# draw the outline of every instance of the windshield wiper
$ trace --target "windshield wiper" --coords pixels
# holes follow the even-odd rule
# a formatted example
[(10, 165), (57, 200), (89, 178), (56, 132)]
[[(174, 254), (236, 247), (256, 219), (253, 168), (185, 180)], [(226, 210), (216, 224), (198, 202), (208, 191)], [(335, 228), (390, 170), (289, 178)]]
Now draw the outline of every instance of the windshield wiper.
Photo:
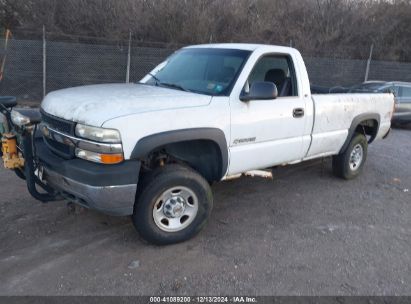
[(150, 72), (150, 73), (147, 74), (152, 77), (155, 81), (155, 85), (158, 86), (161, 82), (155, 75)]
[(173, 88), (183, 91), (187, 92), (191, 92), (190, 90), (186, 89), (180, 85), (172, 83), (159, 82), (158, 84), (162, 86), (169, 87), (169, 88)]
[(152, 77), (155, 81), (155, 85), (158, 86), (162, 86), (166, 87), (173, 88), (184, 91), (189, 92), (191, 92), (180, 85), (172, 83), (163, 82), (153, 74), (152, 73), (148, 73), (148, 75)]

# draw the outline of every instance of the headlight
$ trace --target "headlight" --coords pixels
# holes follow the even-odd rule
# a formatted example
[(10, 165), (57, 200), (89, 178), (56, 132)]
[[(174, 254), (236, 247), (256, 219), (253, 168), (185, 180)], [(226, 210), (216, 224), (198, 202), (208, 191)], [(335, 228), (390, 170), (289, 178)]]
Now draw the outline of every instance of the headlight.
[(81, 124), (77, 124), (75, 130), (75, 134), (80, 137), (91, 140), (99, 142), (110, 143), (120, 143), (121, 139), (119, 131), (112, 129), (108, 129), (96, 127), (89, 126)]
[(25, 126), (31, 123), (30, 118), (14, 110), (12, 110), (11, 113), (11, 119), (13, 123), (14, 124), (20, 127)]

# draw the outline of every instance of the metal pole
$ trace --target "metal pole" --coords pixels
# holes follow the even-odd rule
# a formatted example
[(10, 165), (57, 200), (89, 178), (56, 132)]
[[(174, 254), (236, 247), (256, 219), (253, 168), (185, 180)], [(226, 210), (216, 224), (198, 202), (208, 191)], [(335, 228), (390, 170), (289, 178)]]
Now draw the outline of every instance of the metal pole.
[(127, 62), (126, 79), (126, 83), (129, 83), (130, 81), (130, 75), (131, 57), (131, 46), (132, 34), (130, 30), (129, 35), (128, 52)]
[(46, 30), (44, 24), (43, 27), (43, 98), (45, 97), (46, 93), (46, 57)]
[(0, 68), (0, 83), (3, 79), (4, 75), (5, 67), (7, 56), (8, 43), (10, 36), (11, 38), (11, 34), (10, 30), (6, 29), (5, 37), (4, 50), (4, 56), (3, 56)]
[(372, 58), (374, 44), (372, 44), (370, 50), (370, 54), (368, 59), (367, 62), (366, 70), (365, 75), (365, 80), (363, 81), (367, 81), (368, 79), (370, 66)]

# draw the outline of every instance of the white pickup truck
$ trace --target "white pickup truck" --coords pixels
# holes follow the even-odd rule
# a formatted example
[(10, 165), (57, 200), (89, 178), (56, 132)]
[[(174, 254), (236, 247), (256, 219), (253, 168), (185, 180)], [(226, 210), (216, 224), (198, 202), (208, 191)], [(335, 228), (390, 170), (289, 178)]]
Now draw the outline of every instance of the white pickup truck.
[[(307, 71), (301, 55), (296, 49), (276, 46), (247, 44), (212, 44), (186, 47), (174, 53), (138, 83), (96, 85), (65, 89), (47, 94), (41, 105), (40, 136), (33, 136), (35, 150), (31, 151), (28, 143), (22, 143), (26, 164), (24, 169), (30, 193), (39, 199), (45, 201), (57, 196), (90, 208), (115, 215), (132, 215), (132, 221), (142, 237), (155, 244), (168, 244), (187, 240), (201, 230), (212, 210), (213, 196), (209, 183), (248, 171), (301, 162), (310, 159), (333, 156), (333, 173), (345, 179), (352, 179), (362, 171), (366, 157), (368, 144), (387, 135), (390, 129), (395, 97), (390, 94), (359, 94), (311, 95)], [(13, 110), (10, 114), (13, 125), (26, 128), (30, 134), (36, 133), (30, 125), (39, 123)], [(33, 187), (33, 183), (41, 186), (49, 194), (39, 194)]]

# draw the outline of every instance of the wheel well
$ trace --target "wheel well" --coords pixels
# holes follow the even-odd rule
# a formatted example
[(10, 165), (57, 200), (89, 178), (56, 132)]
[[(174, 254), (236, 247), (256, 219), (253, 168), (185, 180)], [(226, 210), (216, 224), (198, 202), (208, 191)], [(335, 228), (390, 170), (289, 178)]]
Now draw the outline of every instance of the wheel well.
[(370, 119), (362, 121), (356, 126), (355, 133), (361, 133), (367, 136), (368, 136), (368, 143), (371, 143), (376, 137), (378, 132), (379, 126), (379, 124), (377, 120), (373, 119)]
[(218, 144), (211, 140), (191, 140), (167, 144), (152, 150), (143, 160), (143, 165), (145, 168), (150, 170), (168, 163), (181, 163), (192, 168), (198, 172), (207, 180), (211, 182), (220, 180), (223, 175), (223, 164), (222, 153)]

